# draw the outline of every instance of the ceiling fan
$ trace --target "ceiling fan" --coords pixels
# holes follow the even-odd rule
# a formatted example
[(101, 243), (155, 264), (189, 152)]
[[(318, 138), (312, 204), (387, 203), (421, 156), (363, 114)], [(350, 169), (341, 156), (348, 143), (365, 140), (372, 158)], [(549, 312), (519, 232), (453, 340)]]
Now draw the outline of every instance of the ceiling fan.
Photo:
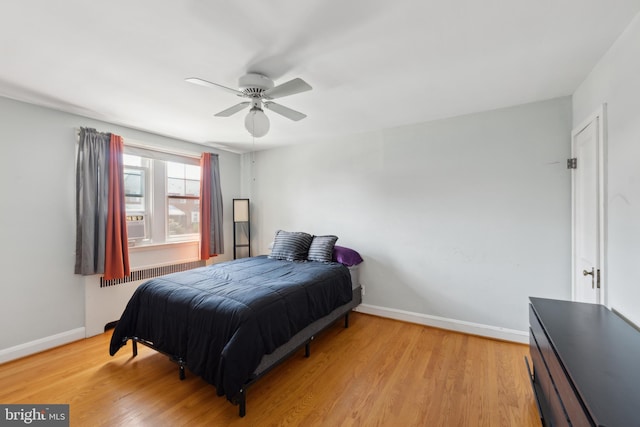
[(187, 78), (187, 82), (213, 88), (219, 88), (243, 98), (248, 98), (248, 101), (241, 102), (216, 114), (217, 117), (228, 117), (246, 108), (251, 107), (245, 119), (245, 127), (253, 137), (262, 137), (268, 132), (270, 125), (269, 120), (263, 110), (265, 108), (297, 122), (307, 116), (304, 114), (274, 102), (271, 100), (307, 91), (313, 88), (299, 77), (276, 86), (272, 80), (266, 76), (256, 73), (249, 73), (239, 78), (238, 84), (239, 90), (234, 89), (215, 83), (195, 77)]

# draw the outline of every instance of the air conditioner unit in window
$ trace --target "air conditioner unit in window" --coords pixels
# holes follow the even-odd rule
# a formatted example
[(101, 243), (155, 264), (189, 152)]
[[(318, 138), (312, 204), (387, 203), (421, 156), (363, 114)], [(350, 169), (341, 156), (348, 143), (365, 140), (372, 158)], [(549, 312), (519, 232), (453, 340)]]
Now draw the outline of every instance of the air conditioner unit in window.
[(146, 238), (146, 232), (145, 219), (144, 215), (129, 215), (126, 217), (127, 223), (127, 230), (128, 240), (138, 240)]

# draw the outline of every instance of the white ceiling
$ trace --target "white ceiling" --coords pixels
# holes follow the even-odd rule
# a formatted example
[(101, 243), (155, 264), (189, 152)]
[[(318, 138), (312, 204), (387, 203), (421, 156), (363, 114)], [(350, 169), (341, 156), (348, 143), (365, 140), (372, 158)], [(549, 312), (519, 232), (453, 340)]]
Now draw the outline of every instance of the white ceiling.
[[(640, 0), (233, 0), (193, 0), (171, 1), (147, 0), (2, 0), (0, 7), (0, 95), (196, 143), (219, 144), (241, 151), (307, 142), (509, 106), (572, 94), (596, 63), (640, 10)], [(253, 142), (243, 125), (245, 112), (223, 119), (212, 115), (240, 101), (230, 93), (189, 84), (183, 79), (194, 76), (235, 88), (238, 77), (248, 71), (266, 74), (278, 84), (299, 76), (313, 86), (312, 91), (278, 99), (279, 103), (309, 115), (297, 123), (268, 111), (272, 126), (268, 135)]]

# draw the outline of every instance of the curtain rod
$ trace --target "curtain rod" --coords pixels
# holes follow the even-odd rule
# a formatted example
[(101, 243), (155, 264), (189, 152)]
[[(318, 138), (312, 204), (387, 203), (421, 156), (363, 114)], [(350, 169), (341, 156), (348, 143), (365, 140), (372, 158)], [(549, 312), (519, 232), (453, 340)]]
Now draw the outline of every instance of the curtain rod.
[[(177, 149), (173, 149), (163, 148), (136, 140), (122, 136), (125, 147), (126, 146), (145, 149), (159, 152), (187, 157), (195, 159), (200, 159), (201, 154), (197, 154), (193, 152), (188, 151), (184, 151)], [(75, 128), (76, 134), (76, 144), (79, 140), (80, 128)]]

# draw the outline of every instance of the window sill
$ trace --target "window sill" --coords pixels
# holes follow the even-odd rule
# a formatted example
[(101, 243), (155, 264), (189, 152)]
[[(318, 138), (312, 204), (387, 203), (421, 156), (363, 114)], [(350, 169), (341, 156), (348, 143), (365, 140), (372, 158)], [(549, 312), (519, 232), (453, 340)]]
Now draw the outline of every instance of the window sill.
[(188, 241), (177, 241), (173, 242), (153, 243), (138, 244), (134, 245), (128, 247), (130, 252), (131, 251), (135, 252), (148, 250), (167, 249), (174, 247), (178, 248), (183, 246), (198, 245), (200, 240), (190, 240)]
[(199, 252), (200, 248), (199, 241), (182, 241), (180, 242), (170, 242), (159, 244), (151, 244), (129, 247), (130, 263), (131, 270), (137, 269), (148, 268), (164, 265), (194, 261), (200, 258)]

